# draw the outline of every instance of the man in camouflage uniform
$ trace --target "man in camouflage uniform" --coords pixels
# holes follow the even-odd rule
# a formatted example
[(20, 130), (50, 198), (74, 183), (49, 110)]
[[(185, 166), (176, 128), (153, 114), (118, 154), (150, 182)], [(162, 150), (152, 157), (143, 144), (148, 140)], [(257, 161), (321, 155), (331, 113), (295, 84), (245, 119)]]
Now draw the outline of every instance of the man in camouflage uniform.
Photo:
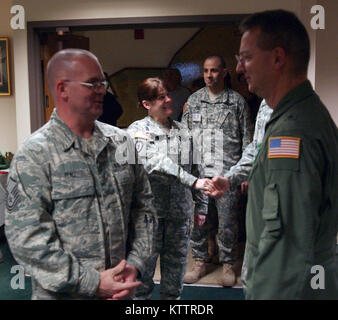
[[(241, 158), (236, 165), (232, 166), (228, 172), (226, 172), (225, 177), (221, 178), (218, 176), (213, 178), (213, 181), (217, 184), (223, 184), (224, 191), (228, 191), (230, 189), (234, 189), (241, 185), (241, 184), (246, 183), (254, 162), (262, 143), (265, 131), (265, 127), (270, 118), (273, 111), (266, 103), (265, 100), (262, 100), (260, 107), (258, 111), (256, 120), (253, 140), (245, 149), (243, 153)], [(242, 267), (242, 274), (245, 274), (245, 264)], [(245, 283), (246, 282), (242, 281), (242, 286), (245, 287)], [(213, 196), (213, 193), (206, 193)]]
[[(212, 177), (224, 174), (241, 159), (242, 152), (251, 141), (251, 128), (248, 109), (244, 98), (234, 91), (224, 86), (224, 79), (227, 73), (223, 58), (216, 56), (210, 56), (204, 62), (204, 78), (206, 86), (190, 96), (187, 102), (186, 110), (183, 115), (182, 120), (192, 131), (195, 138), (194, 148), (201, 145), (202, 161), (205, 177)], [(192, 270), (185, 275), (184, 282), (189, 283), (194, 283), (207, 274), (210, 260), (208, 253), (208, 234), (216, 229), (218, 220), (218, 235), (219, 259), (223, 266), (223, 273), (219, 283), (224, 286), (234, 286), (236, 279), (233, 266), (236, 261), (238, 252), (238, 224), (237, 217), (239, 208), (238, 203), (240, 194), (238, 188), (228, 193), (220, 199), (209, 199), (209, 207), (206, 222), (203, 226), (193, 228), (191, 239), (192, 254), (195, 261)]]
[(268, 122), (273, 111), (266, 103), (265, 100), (263, 100), (258, 111), (256, 120), (253, 140), (245, 149), (243, 153), (241, 158), (236, 165), (232, 166), (229, 171), (225, 173), (225, 177), (229, 180), (229, 184), (228, 188), (235, 188), (248, 179), (254, 161), (258, 153), (262, 143), (265, 131), (265, 126), (267, 122)]
[(125, 134), (120, 129), (95, 121), (102, 112), (102, 102), (107, 86), (101, 67), (96, 57), (86, 50), (66, 49), (59, 52), (52, 57), (47, 68), (47, 79), (56, 107), (49, 122), (28, 138), (15, 155), (8, 178), (8, 193), (6, 217), (6, 234), (10, 248), (15, 258), (32, 278), (32, 299), (92, 299), (105, 298), (122, 299), (133, 294), (140, 282), (136, 282), (136, 277), (144, 272), (145, 263), (152, 253), (152, 239), (156, 216), (153, 207), (153, 199), (148, 178), (142, 166), (116, 162), (118, 150)]
[(168, 128), (155, 120), (150, 116), (135, 122), (129, 126), (128, 133), (135, 139), (139, 157), (137, 158), (143, 163), (149, 177), (157, 211), (159, 223), (158, 231), (154, 241), (155, 253), (149, 262), (147, 270), (142, 280), (142, 285), (136, 291), (135, 299), (150, 299), (154, 285), (153, 278), (157, 259), (160, 254), (161, 277), (160, 290), (161, 299), (179, 299), (183, 288), (183, 279), (186, 268), (190, 234), (190, 224), (193, 213), (193, 206), (195, 212), (201, 215), (207, 215), (208, 197), (199, 190), (195, 190), (191, 193), (192, 189), (200, 188), (204, 179), (198, 179), (202, 174), (200, 165), (193, 164), (192, 141), (188, 129), (182, 124), (169, 118)]

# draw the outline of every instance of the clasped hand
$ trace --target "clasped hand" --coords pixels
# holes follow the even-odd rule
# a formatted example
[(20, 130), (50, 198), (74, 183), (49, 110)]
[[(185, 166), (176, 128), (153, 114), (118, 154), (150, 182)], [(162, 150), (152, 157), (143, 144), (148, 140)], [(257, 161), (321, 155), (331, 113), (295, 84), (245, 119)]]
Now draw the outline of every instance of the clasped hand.
[(114, 268), (108, 269), (100, 273), (100, 283), (96, 295), (104, 298), (108, 300), (120, 300), (132, 295), (135, 293), (137, 287), (141, 285), (141, 282), (135, 280), (137, 276), (138, 272), (135, 266), (127, 264), (125, 260), (121, 260), (121, 262), (116, 266)]

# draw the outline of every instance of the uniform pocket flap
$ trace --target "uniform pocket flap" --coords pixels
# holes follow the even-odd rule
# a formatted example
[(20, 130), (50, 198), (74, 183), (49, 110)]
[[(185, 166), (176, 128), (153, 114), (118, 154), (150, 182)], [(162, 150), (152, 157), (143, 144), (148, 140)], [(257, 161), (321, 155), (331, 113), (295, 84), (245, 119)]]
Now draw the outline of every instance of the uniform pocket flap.
[(278, 230), (281, 228), (281, 223), (279, 219), (274, 219), (276, 220), (267, 220), (265, 221), (266, 225), (266, 230), (270, 232)]
[(269, 220), (276, 219), (278, 216), (278, 207), (279, 201), (278, 196), (277, 185), (275, 184), (270, 184), (265, 187), (264, 194), (263, 216), (264, 221), (265, 220)]
[(58, 200), (76, 198), (87, 196), (94, 196), (95, 192), (92, 180), (90, 179), (63, 179), (60, 181), (56, 182), (53, 186), (51, 195), (53, 200)]
[(269, 159), (269, 161), (268, 168), (271, 170), (282, 170), (299, 171), (299, 159), (279, 158), (275, 158), (273, 159)]
[(277, 184), (273, 183), (275, 184), (271, 184), (267, 185), (264, 191), (264, 206), (262, 211), (262, 215), (265, 222), (266, 228), (268, 232), (279, 230), (281, 227), (281, 222), (279, 216), (279, 199), (277, 187)]
[(262, 213), (263, 219), (266, 221), (274, 220), (278, 218), (278, 210), (271, 210), (270, 208), (264, 209), (266, 208), (263, 208)]
[(226, 119), (231, 112), (230, 110), (226, 110), (225, 112), (221, 112), (217, 121), (218, 127), (221, 128)]

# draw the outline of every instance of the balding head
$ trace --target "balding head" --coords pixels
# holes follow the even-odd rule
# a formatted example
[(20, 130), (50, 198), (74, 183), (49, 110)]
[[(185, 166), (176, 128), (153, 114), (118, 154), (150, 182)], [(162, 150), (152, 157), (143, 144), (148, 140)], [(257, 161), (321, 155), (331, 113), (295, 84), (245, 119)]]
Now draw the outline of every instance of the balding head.
[(204, 61), (204, 63), (208, 60), (217, 60), (219, 63), (219, 67), (223, 69), (227, 68), (226, 67), (226, 65), (225, 61), (223, 57), (219, 55), (211, 55), (207, 57)]
[(70, 78), (72, 74), (76, 72), (75, 64), (74, 62), (81, 57), (90, 59), (95, 60), (99, 64), (97, 57), (90, 52), (86, 50), (80, 49), (64, 49), (54, 54), (52, 58), (48, 62), (46, 74), (48, 87), (51, 93), (53, 98), (55, 97), (55, 90), (56, 84), (58, 80), (66, 79)]

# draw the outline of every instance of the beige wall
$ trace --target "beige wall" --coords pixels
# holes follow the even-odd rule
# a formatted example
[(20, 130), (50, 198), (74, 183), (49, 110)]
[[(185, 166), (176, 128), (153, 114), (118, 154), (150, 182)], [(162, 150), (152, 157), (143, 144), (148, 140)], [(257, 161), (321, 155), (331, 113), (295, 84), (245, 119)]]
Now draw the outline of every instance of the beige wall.
[(57, 0), (21, 0), (16, 2), (24, 5), (28, 21), (71, 19), (98, 18), (127, 17), (171, 16), (182, 15), (226, 14), (241, 13), (248, 13), (261, 10), (282, 8), (297, 12), (299, 12), (300, 4), (300, 0), (224, 0), (133, 0)]
[[(12, 2), (24, 5), (27, 20), (31, 21), (100, 18), (140, 17), (159, 16), (222, 14), (247, 13), (269, 9), (283, 8), (292, 11), (301, 16), (304, 23), (310, 23), (310, 13), (307, 7), (315, 1), (311, 0), (239, 0), (235, 1), (231, 0), (184, 0), (165, 0), (161, 1), (153, 0), (66, 0), (22, 0)], [(319, 30), (310, 33), (311, 40), (315, 42), (312, 52), (314, 53), (309, 75), (319, 94), (327, 104), (337, 124), (338, 116), (335, 106), (338, 95), (337, 90), (333, 87), (337, 82), (337, 76), (334, 67), (336, 63), (335, 55), (337, 43), (332, 42), (336, 35), (336, 27), (337, 1), (331, 0), (319, 0), (326, 7), (327, 29), (323, 32)], [(16, 31), (12, 32), (15, 43), (15, 66), (20, 68), (15, 78), (16, 96), (16, 112), (18, 116), (16, 122), (20, 124), (17, 131), (17, 144), (21, 143), (25, 137), (30, 134), (30, 124), (28, 90), (28, 75), (27, 46), (26, 31)], [(15, 137), (15, 117), (9, 112), (13, 109), (4, 106), (4, 102), (0, 102), (0, 106), (5, 111), (6, 122), (13, 132), (12, 137)], [(6, 20), (8, 11), (4, 9), (10, 0), (1, 0), (6, 4), (2, 5), (1, 22), (3, 16)], [(1, 32), (11, 33), (7, 24), (2, 22)], [(10, 142), (11, 150), (16, 148), (16, 142)], [(15, 99), (9, 98), (8, 105), (13, 105)], [(5, 143), (0, 135), (0, 146)]]
[(338, 30), (337, 25), (338, 1), (326, 0), (316, 2), (325, 8), (326, 18), (325, 30), (316, 30), (316, 85), (316, 91), (328, 109), (337, 125), (338, 123), (338, 92), (337, 88), (338, 82), (338, 74), (337, 70), (338, 58), (338, 36), (337, 32)]
[(12, 85), (12, 96), (0, 96), (0, 152), (4, 153), (5, 152), (9, 151), (13, 152), (16, 151), (17, 145), (16, 115), (15, 104), (15, 99), (14, 92), (15, 94), (14, 78), (13, 80), (14, 72), (13, 45), (13, 32), (10, 26), (10, 14), (11, 0), (1, 0), (0, 21), (0, 37), (9, 37), (10, 53), (10, 73)]

